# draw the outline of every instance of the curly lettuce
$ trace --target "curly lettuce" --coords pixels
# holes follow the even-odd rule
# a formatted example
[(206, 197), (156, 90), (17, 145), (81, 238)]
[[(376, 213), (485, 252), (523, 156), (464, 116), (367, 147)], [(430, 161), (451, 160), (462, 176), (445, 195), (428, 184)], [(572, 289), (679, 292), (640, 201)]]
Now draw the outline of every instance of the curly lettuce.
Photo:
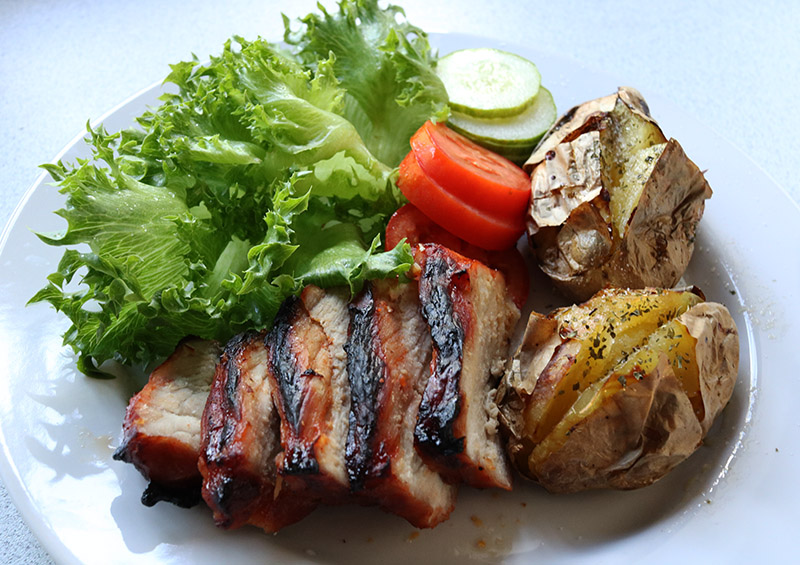
[(404, 200), (393, 183), (397, 164), (408, 149), (408, 137), (427, 119), (442, 114), (447, 98), (432, 69), (435, 59), (422, 32), (396, 20), (397, 8), (379, 9), (375, 1), (343, 0), (338, 15), (306, 16), (304, 33), (295, 34), (289, 49), (263, 40), (249, 41), (236, 37), (226, 43), (221, 54), (202, 65), (196, 60), (174, 64), (166, 81), (176, 86), (161, 98), (161, 104), (138, 118), (136, 127), (113, 133), (89, 127), (90, 158), (45, 165), (67, 200), (57, 213), (67, 221), (64, 232), (38, 235), (47, 244), (67, 247), (59, 266), (31, 302), (47, 301), (71, 319), (63, 341), (78, 353), (81, 371), (99, 376), (97, 368), (107, 360), (150, 367), (172, 351), (179, 340), (188, 335), (224, 341), (242, 330), (269, 327), (282, 301), (308, 284), (348, 287), (355, 293), (366, 280), (403, 274), (413, 262), (408, 245), (384, 251), (380, 239), (389, 216)]
[(446, 90), (434, 70), (436, 58), (423, 30), (406, 22), (402, 8), (390, 5), (382, 11), (375, 2), (358, 0), (341, 2), (337, 13), (330, 13), (320, 6), (321, 14), (312, 13), (301, 20), (301, 27), (294, 32), (285, 17), (285, 42), (293, 47), (292, 52), (309, 66), (333, 54), (333, 71), (345, 90), (345, 117), (354, 124), (368, 148), (379, 160), (392, 166), (397, 166), (409, 150), (409, 139), (424, 121), (432, 117), (444, 122), (448, 114)]

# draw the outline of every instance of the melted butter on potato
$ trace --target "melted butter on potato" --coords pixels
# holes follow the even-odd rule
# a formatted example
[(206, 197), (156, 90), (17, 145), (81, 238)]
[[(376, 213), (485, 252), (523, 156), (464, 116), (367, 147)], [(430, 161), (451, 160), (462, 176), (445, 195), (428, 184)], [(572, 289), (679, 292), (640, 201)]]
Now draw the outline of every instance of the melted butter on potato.
[(722, 305), (702, 302), (702, 297), (691, 291), (646, 289), (637, 291), (612, 289), (601, 292), (584, 304), (557, 310), (546, 317), (534, 313), (510, 371), (498, 393), (502, 423), (507, 434), (510, 459), (521, 473), (555, 492), (571, 492), (593, 488), (636, 488), (654, 482), (696, 450), (714, 420), (730, 398), (738, 370), (738, 333), (729, 312)]
[(554, 317), (559, 323), (558, 333), (564, 341), (541, 374), (526, 410), (527, 420), (536, 423), (532, 430), (533, 441), (539, 443), (551, 431), (582, 392), (598, 378), (604, 375), (622, 359), (627, 357), (664, 323), (682, 313), (701, 299), (691, 292), (675, 292), (655, 290), (644, 292), (614, 291), (602, 291), (586, 304), (557, 311)]

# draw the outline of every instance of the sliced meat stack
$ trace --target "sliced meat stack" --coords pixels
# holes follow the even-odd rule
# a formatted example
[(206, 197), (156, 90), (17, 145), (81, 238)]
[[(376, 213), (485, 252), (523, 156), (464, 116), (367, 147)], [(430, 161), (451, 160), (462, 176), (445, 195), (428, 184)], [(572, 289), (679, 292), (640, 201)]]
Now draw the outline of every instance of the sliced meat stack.
[(218, 343), (194, 338), (187, 338), (182, 341), (170, 357), (153, 372), (144, 388), (130, 400), (123, 426), (123, 441), (112, 458), (133, 464), (150, 482), (142, 497), (142, 502), (149, 507), (162, 499), (184, 507), (192, 506), (200, 500), (201, 475), (196, 467), (201, 447), (201, 418), (209, 392), (220, 350)]
[(415, 431), (416, 445), (426, 462), (452, 482), (463, 482), (480, 488), (493, 487), (511, 489), (511, 477), (498, 431), (497, 408), (494, 402), (496, 387), (504, 369), (511, 335), (520, 313), (506, 292), (502, 275), (479, 262), (466, 258), (438, 245), (425, 245), (417, 255), (417, 261), (422, 263), (419, 292), (423, 315), (429, 324), (433, 345), (431, 372), (421, 403)]
[(431, 343), (426, 324), (420, 312), (416, 283), (400, 284), (395, 281), (377, 281), (365, 289), (352, 303), (349, 336), (346, 347), (351, 398), (350, 420), (346, 457), (351, 490), (365, 503), (376, 503), (387, 511), (403, 517), (416, 527), (432, 527), (446, 519), (454, 507), (456, 492), (455, 486), (446, 484), (436, 472), (426, 466), (414, 448), (413, 426), (422, 394), (430, 373)]
[[(272, 533), (303, 518), (318, 505), (351, 502), (379, 506), (421, 528), (434, 526), (446, 519), (454, 508), (457, 484), (510, 489), (511, 479), (499, 438), (494, 393), (508, 354), (510, 336), (519, 315), (498, 272), (435, 244), (419, 247), (415, 256), (421, 267), (419, 282), (372, 281), (351, 301), (349, 290), (309, 287), (283, 303), (269, 332), (249, 332), (234, 337), (220, 354), (219, 346), (199, 340), (187, 340), (151, 376), (149, 384), (132, 400), (125, 422), (125, 440), (116, 457), (133, 463), (163, 492), (201, 493), (220, 527), (235, 528), (249, 523)], [(150, 486), (148, 502), (166, 498), (181, 502)]]

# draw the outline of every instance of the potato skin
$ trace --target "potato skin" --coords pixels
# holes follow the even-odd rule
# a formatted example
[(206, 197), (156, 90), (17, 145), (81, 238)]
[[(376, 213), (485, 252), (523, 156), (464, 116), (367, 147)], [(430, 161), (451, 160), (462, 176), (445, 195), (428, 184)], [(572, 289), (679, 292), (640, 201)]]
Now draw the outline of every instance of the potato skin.
[(531, 460), (535, 466), (536, 479), (551, 492), (576, 492), (582, 490), (601, 488), (633, 489), (651, 484), (689, 456), (700, 444), (702, 435), (699, 423), (693, 414), (688, 400), (670, 369), (668, 360), (664, 359), (654, 371), (640, 380), (631, 379), (624, 391), (613, 395), (604, 403), (571, 429), (570, 436), (557, 451), (542, 454), (536, 450)]
[[(693, 453), (701, 443), (714, 421), (731, 397), (738, 372), (739, 345), (737, 328), (727, 309), (720, 304), (704, 302), (693, 306), (673, 320), (688, 332), (679, 339), (692, 353), (684, 362), (696, 364), (702, 408), (700, 417), (674, 368), (671, 350), (657, 350), (656, 363), (644, 374), (638, 366), (626, 374), (593, 375), (596, 384), (592, 390), (585, 391), (573, 407), (543, 440), (536, 444), (526, 432), (537, 424), (526, 420), (540, 374), (557, 350), (572, 339), (563, 336), (556, 319), (535, 314), (530, 319), (526, 333), (498, 393), (502, 425), (507, 435), (507, 449), (513, 465), (526, 477), (538, 482), (551, 492), (572, 492), (601, 488), (632, 489), (652, 484)], [(592, 401), (580, 404), (585, 397)]]
[[(686, 155), (677, 140), (666, 138), (650, 115), (648, 105), (636, 90), (622, 86), (616, 94), (587, 102), (574, 108), (556, 123), (525, 164), (532, 177), (531, 204), (527, 219), (527, 234), (542, 269), (565, 295), (576, 300), (586, 300), (604, 286), (635, 288), (674, 286), (683, 274), (693, 253), (696, 228), (703, 214), (705, 200), (711, 197), (712, 192), (701, 171)], [(609, 187), (604, 186), (604, 177), (609, 166), (604, 157), (600, 132), (609, 122), (611, 113), (618, 100), (625, 104), (633, 117), (649, 134), (653, 144), (666, 143), (643, 187), (624, 234), (616, 234), (612, 226)]]
[(650, 115), (649, 107), (640, 92), (634, 88), (622, 86), (616, 93), (581, 104), (572, 108), (556, 121), (523, 166), (529, 173), (539, 163), (543, 161), (548, 153), (560, 144), (573, 139), (586, 132), (596, 130), (605, 116), (614, 109), (618, 99), (622, 100), (631, 110), (645, 120), (657, 125)]
[(700, 374), (700, 387), (705, 414), (700, 423), (704, 436), (713, 424), (715, 419), (728, 403), (733, 392), (738, 371), (739, 353), (739, 337), (734, 321), (725, 307), (716, 303), (702, 303), (685, 313), (681, 318), (690, 333), (697, 341), (697, 358)]

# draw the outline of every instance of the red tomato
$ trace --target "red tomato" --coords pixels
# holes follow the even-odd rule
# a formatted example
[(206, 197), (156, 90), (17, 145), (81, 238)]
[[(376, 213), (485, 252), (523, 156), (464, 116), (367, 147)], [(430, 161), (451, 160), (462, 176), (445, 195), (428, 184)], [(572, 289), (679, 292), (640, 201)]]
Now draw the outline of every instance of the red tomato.
[(460, 254), (483, 263), (503, 273), (509, 294), (520, 310), (526, 302), (529, 290), (529, 275), (527, 267), (519, 251), (515, 247), (497, 252), (491, 252), (471, 244), (455, 236), (430, 219), (412, 204), (407, 204), (394, 213), (386, 227), (386, 249), (394, 248), (404, 237), (411, 246), (423, 243), (438, 243)]
[(521, 168), (505, 158), (482, 147), (443, 124), (427, 121), (412, 137), (410, 142), (420, 167), (434, 182), (466, 205), (477, 209), (485, 214), (509, 223), (522, 223), (530, 201), (531, 179)]
[(483, 211), (468, 204), (444, 189), (427, 175), (418, 164), (413, 149), (400, 164), (397, 184), (399, 188), (408, 199), (424, 213), (453, 234), (473, 244), (485, 249), (496, 250), (511, 248), (524, 232), (524, 223), (522, 215), (517, 220), (499, 219), (488, 215)]
[(387, 249), (393, 249), (404, 237), (412, 247), (419, 243), (438, 243), (461, 254), (461, 248), (468, 244), (434, 222), (412, 204), (406, 204), (397, 210), (389, 220), (386, 230), (385, 245)]

